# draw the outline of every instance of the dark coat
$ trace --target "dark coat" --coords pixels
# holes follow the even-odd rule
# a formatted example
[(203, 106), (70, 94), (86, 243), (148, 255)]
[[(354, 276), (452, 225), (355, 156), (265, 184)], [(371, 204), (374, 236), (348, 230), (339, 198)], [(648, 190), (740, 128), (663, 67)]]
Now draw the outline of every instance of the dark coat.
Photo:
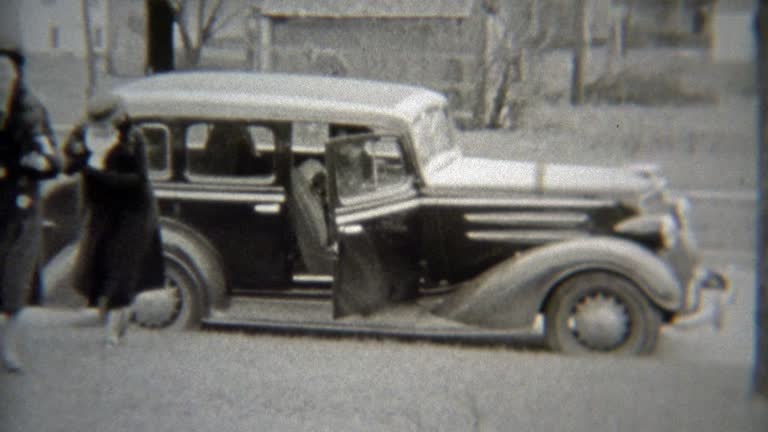
[[(0, 131), (0, 215), (7, 218), (24, 216), (39, 209), (39, 181), (49, 179), (57, 175), (60, 168), (60, 161), (55, 149), (55, 141), (46, 109), (32, 92), (20, 80), (13, 92), (10, 114), (5, 128)], [(48, 160), (48, 166), (42, 170), (26, 167), (20, 163), (22, 158), (34, 152)], [(29, 204), (23, 207), (18, 206), (17, 199), (20, 194), (30, 198)]]
[(119, 136), (117, 144), (110, 149), (105, 157), (105, 170), (97, 170), (85, 165), (86, 156), (80, 163), (83, 190), (84, 222), (79, 247), (79, 253), (75, 268), (73, 281), (77, 290), (87, 297), (91, 306), (97, 305), (100, 297), (106, 297), (108, 309), (129, 306), (136, 294), (144, 290), (162, 286), (164, 282), (164, 270), (162, 248), (156, 204), (147, 172), (144, 141), (140, 131), (124, 127)]
[[(38, 181), (56, 176), (60, 167), (60, 163), (46, 110), (36, 97), (28, 90), (20, 77), (13, 92), (7, 123), (0, 130), (0, 310), (7, 313), (16, 313), (26, 304), (35, 280), (35, 274), (39, 267), (39, 257), (42, 235), (42, 229)], [(45, 161), (41, 166), (27, 166), (21, 161), (28, 156), (33, 156)]]

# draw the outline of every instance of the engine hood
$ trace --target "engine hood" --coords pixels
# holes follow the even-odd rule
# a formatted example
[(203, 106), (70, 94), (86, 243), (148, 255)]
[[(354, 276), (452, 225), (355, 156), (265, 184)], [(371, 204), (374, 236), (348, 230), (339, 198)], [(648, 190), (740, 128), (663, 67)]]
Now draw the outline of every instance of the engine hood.
[(655, 186), (653, 175), (638, 169), (540, 163), (467, 157), (460, 157), (441, 168), (425, 174), (425, 182), (428, 187), (438, 189), (496, 190), (523, 193), (539, 193), (563, 195), (585, 195), (616, 198), (636, 197), (653, 190)]

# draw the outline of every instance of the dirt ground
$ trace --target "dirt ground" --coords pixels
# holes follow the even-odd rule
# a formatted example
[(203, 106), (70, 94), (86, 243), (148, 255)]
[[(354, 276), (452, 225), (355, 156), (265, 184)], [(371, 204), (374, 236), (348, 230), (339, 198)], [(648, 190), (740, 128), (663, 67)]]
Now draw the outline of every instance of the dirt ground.
[(123, 347), (107, 348), (102, 344), (102, 329), (86, 324), (94, 313), (75, 310), (30, 309), (24, 314), (26, 341), (23, 349), (28, 368), (24, 375), (0, 374), (0, 429), (4, 431), (209, 431), (273, 430), (288, 431), (420, 431), (424, 430), (475, 431), (526, 430), (535, 431), (764, 431), (768, 425), (768, 403), (748, 399), (752, 359), (754, 286), (750, 268), (734, 268), (729, 273), (737, 291), (734, 303), (728, 306), (725, 327), (718, 333), (707, 327), (691, 329), (665, 329), (656, 356), (636, 358), (584, 358), (559, 356), (534, 347), (529, 349), (350, 338), (343, 339), (220, 332), (155, 332), (132, 328)]

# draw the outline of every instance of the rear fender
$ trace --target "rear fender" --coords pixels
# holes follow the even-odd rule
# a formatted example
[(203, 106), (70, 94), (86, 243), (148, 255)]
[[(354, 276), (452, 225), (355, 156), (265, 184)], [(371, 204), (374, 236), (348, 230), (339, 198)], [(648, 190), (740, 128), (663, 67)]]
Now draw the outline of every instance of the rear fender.
[(176, 260), (181, 259), (187, 267), (193, 270), (206, 290), (200, 294), (204, 296), (204, 304), (209, 308), (220, 310), (227, 307), (227, 277), (221, 256), (207, 239), (189, 226), (172, 219), (164, 217), (160, 219), (164, 253), (172, 255)]
[(629, 241), (603, 237), (595, 237), (546, 245), (509, 259), (493, 267), (479, 276), (464, 283), (433, 311), (436, 315), (467, 324), (493, 328), (520, 328), (532, 325), (550, 293), (560, 282), (577, 273), (589, 270), (600, 270), (613, 272), (622, 275), (637, 285), (654, 304), (665, 311), (676, 311), (682, 306), (683, 290), (671, 268), (651, 252)]
[[(192, 271), (205, 290), (202, 294), (205, 307), (222, 310), (227, 306), (227, 279), (220, 256), (209, 242), (192, 228), (177, 221), (167, 218), (161, 218), (160, 222), (162, 231), (163, 252), (166, 257), (174, 260), (188, 270)], [(82, 306), (82, 300), (72, 288), (72, 270), (75, 264), (78, 248), (78, 242), (73, 242), (61, 250), (43, 269), (43, 281), (45, 289), (45, 300), (46, 304), (65, 306)]]

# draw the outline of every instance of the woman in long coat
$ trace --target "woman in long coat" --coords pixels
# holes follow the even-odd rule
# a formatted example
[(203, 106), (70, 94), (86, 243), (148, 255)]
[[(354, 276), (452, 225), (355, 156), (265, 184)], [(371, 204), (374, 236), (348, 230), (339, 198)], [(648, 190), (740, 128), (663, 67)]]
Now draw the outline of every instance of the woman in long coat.
[(28, 303), (38, 265), (42, 236), (42, 220), (39, 182), (56, 176), (61, 166), (46, 109), (32, 93), (25, 82), (23, 71), (24, 57), (19, 47), (0, 39), (0, 316), (6, 316), (6, 323), (0, 327), (0, 362), (5, 370), (20, 373), (22, 366), (17, 347), (20, 310)]
[(89, 305), (107, 308), (107, 343), (116, 345), (125, 332), (129, 317), (128, 308), (140, 291), (161, 286), (164, 282), (163, 258), (156, 205), (147, 171), (144, 140), (140, 131), (133, 127), (121, 100), (114, 95), (94, 99), (89, 105), (88, 116), (89, 127), (112, 127), (116, 133), (113, 141), (101, 154), (86, 145), (86, 126), (76, 126), (65, 145), (64, 152), (69, 161), (66, 173), (80, 172), (82, 177), (84, 211), (85, 215), (73, 281), (76, 289), (88, 299)]

